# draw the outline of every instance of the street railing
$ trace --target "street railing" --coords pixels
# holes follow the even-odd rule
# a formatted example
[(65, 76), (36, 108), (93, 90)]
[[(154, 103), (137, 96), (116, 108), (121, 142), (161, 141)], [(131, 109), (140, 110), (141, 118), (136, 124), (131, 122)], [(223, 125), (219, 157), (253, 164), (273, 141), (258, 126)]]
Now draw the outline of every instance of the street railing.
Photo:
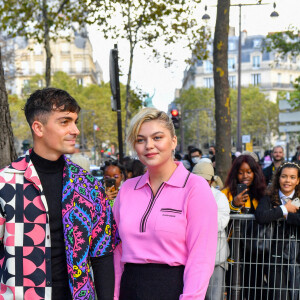
[[(255, 220), (254, 215), (248, 214), (240, 214), (238, 215), (231, 215), (229, 224), (227, 228), (227, 240), (229, 245), (230, 253), (227, 261), (222, 266), (226, 268), (224, 284), (220, 285), (220, 281), (216, 282), (210, 281), (211, 290), (221, 289), (222, 299), (231, 300), (250, 300), (254, 299), (275, 300), (300, 300), (300, 241), (299, 226), (289, 224), (284, 220), (275, 221), (268, 225), (259, 225)], [(220, 256), (225, 253), (220, 251)]]

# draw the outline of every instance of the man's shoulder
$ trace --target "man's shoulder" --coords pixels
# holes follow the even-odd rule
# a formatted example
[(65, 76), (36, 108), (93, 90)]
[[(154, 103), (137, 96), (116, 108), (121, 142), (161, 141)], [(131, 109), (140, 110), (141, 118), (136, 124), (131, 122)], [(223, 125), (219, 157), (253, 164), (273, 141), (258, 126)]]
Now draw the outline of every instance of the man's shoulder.
[(2, 175), (8, 173), (24, 173), (28, 166), (30, 158), (29, 155), (25, 154), (21, 156), (20, 156), (8, 165), (0, 169), (0, 174)]

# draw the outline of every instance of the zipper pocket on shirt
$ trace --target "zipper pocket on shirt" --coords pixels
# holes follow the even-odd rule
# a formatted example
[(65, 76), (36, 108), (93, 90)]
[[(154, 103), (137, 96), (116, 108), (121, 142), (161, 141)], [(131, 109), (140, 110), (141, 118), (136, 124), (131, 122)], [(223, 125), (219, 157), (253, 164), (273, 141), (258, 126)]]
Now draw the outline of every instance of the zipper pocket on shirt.
[(159, 211), (164, 212), (172, 212), (173, 213), (182, 214), (182, 210), (178, 210), (170, 208), (161, 208), (161, 210)]

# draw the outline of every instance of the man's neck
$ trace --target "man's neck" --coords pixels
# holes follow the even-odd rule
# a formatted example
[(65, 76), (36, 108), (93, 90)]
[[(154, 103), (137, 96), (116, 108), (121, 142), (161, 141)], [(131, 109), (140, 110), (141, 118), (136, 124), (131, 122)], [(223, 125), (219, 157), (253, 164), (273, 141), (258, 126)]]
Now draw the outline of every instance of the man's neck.
[(274, 161), (273, 163), (276, 169), (281, 165), (282, 161), (282, 160), (278, 161)]

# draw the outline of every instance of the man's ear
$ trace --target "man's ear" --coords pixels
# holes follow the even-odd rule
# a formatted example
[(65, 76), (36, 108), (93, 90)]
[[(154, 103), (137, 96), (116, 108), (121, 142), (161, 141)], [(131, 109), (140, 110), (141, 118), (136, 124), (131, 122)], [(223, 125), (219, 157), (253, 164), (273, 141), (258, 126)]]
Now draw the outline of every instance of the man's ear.
[(32, 125), (31, 127), (34, 133), (37, 137), (42, 137), (43, 135), (43, 131), (44, 127), (42, 123), (39, 121), (35, 120)]

